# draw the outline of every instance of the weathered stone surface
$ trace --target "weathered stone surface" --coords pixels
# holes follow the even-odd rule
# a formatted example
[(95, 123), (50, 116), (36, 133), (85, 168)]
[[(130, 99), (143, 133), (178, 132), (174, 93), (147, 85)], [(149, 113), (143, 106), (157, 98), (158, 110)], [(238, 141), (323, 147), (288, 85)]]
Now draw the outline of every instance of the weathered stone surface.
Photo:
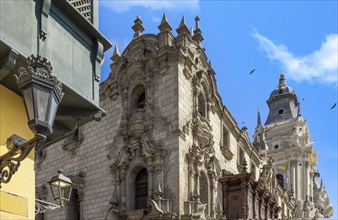
[[(57, 168), (63, 168), (68, 175), (75, 175), (80, 172), (85, 173), (80, 215), (86, 219), (224, 219), (222, 208), (223, 203), (222, 186), (219, 181), (222, 176), (239, 174), (243, 171), (249, 173), (252, 181), (257, 182), (269, 193), (279, 200), (274, 210), (283, 203), (286, 216), (292, 216), (294, 205), (286, 192), (277, 186), (273, 162), (268, 158), (264, 143), (254, 147), (251, 143), (246, 129), (238, 127), (236, 121), (224, 105), (216, 88), (215, 74), (200, 43), (202, 37), (199, 25), (199, 19), (195, 19), (199, 30), (195, 32), (197, 42), (184, 32), (174, 38), (165, 18), (159, 35), (149, 34), (141, 35), (141, 27), (135, 28), (138, 34), (111, 66), (111, 73), (108, 79), (102, 84), (100, 92), (100, 104), (107, 114), (100, 122), (93, 122), (81, 128), (83, 140), (81, 144), (70, 153), (64, 150), (61, 142), (47, 149), (47, 156), (38, 168), (36, 183), (40, 184), (52, 176)], [(147, 170), (147, 208), (136, 210), (138, 194), (135, 184), (139, 171)], [(47, 213), (47, 218), (62, 219), (64, 211)], [(281, 214), (274, 211), (273, 215), (280, 218)], [(142, 23), (137, 19), (138, 26)]]

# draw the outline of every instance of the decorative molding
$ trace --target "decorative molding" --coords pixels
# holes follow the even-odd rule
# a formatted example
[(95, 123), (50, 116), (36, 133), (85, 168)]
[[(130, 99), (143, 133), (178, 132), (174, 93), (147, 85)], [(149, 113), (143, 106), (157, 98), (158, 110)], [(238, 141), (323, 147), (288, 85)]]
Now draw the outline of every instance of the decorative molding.
[(83, 201), (84, 193), (85, 177), (86, 177), (85, 173), (80, 171), (77, 175), (70, 175), (69, 177), (74, 185), (73, 188), (75, 188), (77, 190), (78, 196), (80, 202)]
[(17, 59), (19, 55), (19, 53), (15, 50), (11, 48), (8, 54), (5, 58), (5, 59), (0, 62), (0, 81), (6, 77), (15, 66), (16, 64)]
[(63, 149), (70, 152), (74, 153), (76, 148), (78, 148), (81, 144), (83, 141), (83, 136), (81, 130), (80, 132), (80, 128), (77, 128), (72, 135), (69, 136), (65, 141), (63, 145)]
[(223, 145), (221, 145), (220, 148), (224, 157), (228, 160), (230, 161), (230, 159), (231, 161), (234, 155), (231, 151), (229, 146)]
[(55, 85), (56, 91), (57, 89), (58, 94), (60, 94), (60, 100), (61, 100), (64, 94), (62, 90), (62, 84), (56, 77), (52, 75), (52, 71), (53, 69), (50, 62), (45, 58), (44, 57), (31, 55), (31, 56), (27, 58), (28, 67), (26, 72), (26, 69), (22, 67), (19, 68), (18, 74), (14, 74), (16, 80), (19, 87), (26, 82), (27, 82), (28, 78), (36, 77), (37, 78), (49, 84)]

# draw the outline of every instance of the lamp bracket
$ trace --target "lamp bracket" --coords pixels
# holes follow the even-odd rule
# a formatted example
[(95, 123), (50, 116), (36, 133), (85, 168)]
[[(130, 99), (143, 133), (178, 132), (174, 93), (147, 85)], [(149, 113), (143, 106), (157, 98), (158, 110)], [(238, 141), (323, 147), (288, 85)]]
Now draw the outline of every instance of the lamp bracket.
[(34, 147), (45, 140), (38, 136), (37, 136), (32, 139), (28, 141), (26, 141), (22, 138), (16, 135), (13, 135), (9, 138), (8, 138), (6, 143), (9, 150), (8, 152), (1, 156), (0, 157), (0, 189), (2, 183), (8, 183), (16, 172), (17, 171), (20, 164), (29, 154)]
[(62, 206), (52, 203), (42, 200), (38, 199), (35, 199), (35, 213), (36, 215), (40, 213), (44, 213), (48, 210), (53, 210), (62, 209)]

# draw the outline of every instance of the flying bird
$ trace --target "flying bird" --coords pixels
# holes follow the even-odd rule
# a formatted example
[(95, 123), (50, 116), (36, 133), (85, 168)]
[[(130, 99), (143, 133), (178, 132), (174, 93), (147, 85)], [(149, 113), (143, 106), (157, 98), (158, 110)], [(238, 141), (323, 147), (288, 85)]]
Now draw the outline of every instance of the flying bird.
[(250, 75), (256, 70), (254, 69), (248, 74)]
[(334, 103), (334, 105), (330, 108), (332, 109), (336, 107), (336, 103)]

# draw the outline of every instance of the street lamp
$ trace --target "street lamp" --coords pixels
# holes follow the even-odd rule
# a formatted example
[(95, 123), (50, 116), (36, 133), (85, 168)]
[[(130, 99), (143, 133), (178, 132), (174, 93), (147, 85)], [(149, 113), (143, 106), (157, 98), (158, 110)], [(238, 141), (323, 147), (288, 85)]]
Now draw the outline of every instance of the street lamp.
[(33, 139), (27, 141), (15, 135), (11, 136), (7, 141), (7, 147), (9, 151), (5, 154), (0, 156), (0, 189), (1, 187), (1, 183), (8, 183), (11, 179), (12, 175), (17, 171), (21, 161), (25, 159), (33, 148), (46, 140), (48, 135), (53, 132), (53, 125), (58, 106), (62, 99), (64, 94), (62, 91), (62, 84), (56, 77), (52, 75), (52, 67), (50, 63), (47, 59), (40, 56), (35, 56), (33, 55), (27, 58), (27, 63), (28, 65), (27, 72), (25, 68), (21, 67), (15, 77), (20, 91), (24, 100), (26, 111), (28, 118), (28, 125), (35, 135)]
[(46, 58), (31, 56), (27, 59), (28, 67), (28, 71), (22, 67), (19, 70), (19, 74), (15, 75), (17, 83), (23, 97), (27, 114), (29, 120), (28, 124), (31, 130), (37, 135), (45, 139), (48, 135), (52, 133), (53, 129), (52, 129), (56, 113), (58, 106), (62, 99), (63, 95), (61, 82), (56, 77), (51, 75), (52, 71), (52, 67)]
[(57, 204), (51, 203), (43, 200), (37, 199), (35, 199), (35, 214), (44, 213), (49, 210), (53, 210), (62, 209), (63, 207), (67, 205), (70, 200), (72, 189), (74, 185), (69, 177), (68, 177), (63, 174), (63, 170), (59, 169), (58, 171), (58, 175), (52, 177), (50, 181), (48, 183), (50, 186), (52, 192), (53, 198), (56, 203)]
[(53, 199), (62, 207), (68, 204), (69, 200), (70, 200), (73, 184), (70, 178), (67, 177), (63, 175), (63, 170), (59, 169), (58, 171), (58, 175), (55, 176), (51, 178), (51, 179), (48, 183), (50, 184), (51, 192), (52, 190)]

